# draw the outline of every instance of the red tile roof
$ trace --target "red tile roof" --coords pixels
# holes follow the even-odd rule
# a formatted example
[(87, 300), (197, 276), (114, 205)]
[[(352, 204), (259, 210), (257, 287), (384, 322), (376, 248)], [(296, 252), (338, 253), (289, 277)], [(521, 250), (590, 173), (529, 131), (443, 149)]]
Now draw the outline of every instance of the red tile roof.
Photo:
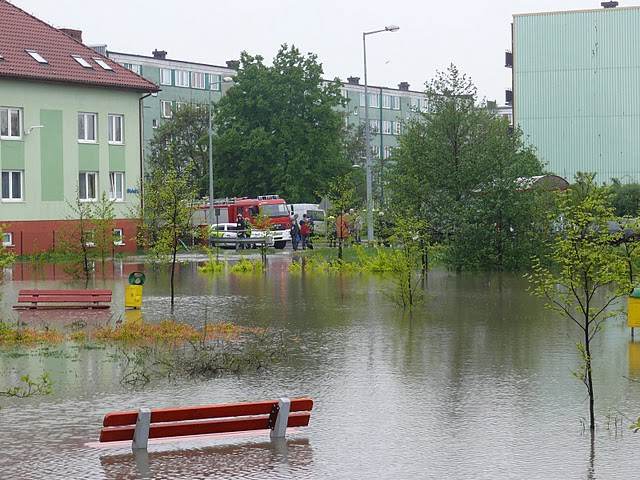
[[(5, 0), (0, 0), (0, 56), (0, 78), (16, 78), (88, 85), (144, 91), (159, 91), (158, 87), (153, 83), (103, 56), (57, 29), (29, 14)], [(34, 50), (48, 61), (47, 65), (39, 63), (25, 51)], [(71, 55), (82, 56), (93, 68), (82, 67)], [(96, 63), (94, 58), (99, 58), (114, 70), (106, 70)]]

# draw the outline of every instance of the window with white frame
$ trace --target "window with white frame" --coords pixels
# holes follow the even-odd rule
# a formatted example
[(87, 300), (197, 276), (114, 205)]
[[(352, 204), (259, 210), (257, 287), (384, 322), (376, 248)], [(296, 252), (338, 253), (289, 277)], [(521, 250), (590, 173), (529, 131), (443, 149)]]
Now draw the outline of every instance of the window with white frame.
[(5, 139), (20, 139), (22, 136), (22, 110), (18, 108), (6, 107), (0, 107), (0, 138)]
[(393, 123), (393, 133), (396, 135), (401, 135), (402, 127), (402, 123), (398, 121), (394, 122)]
[(411, 110), (414, 111), (420, 111), (420, 108), (421, 102), (420, 98), (415, 97), (411, 97)]
[(191, 72), (191, 84), (193, 88), (200, 89), (204, 89), (205, 87), (205, 74), (201, 72)]
[(0, 191), (0, 199), (4, 202), (18, 202), (23, 201), (23, 171), (19, 170), (4, 170), (1, 172)]
[(429, 108), (429, 106), (426, 98), (422, 98), (421, 101), (421, 111), (424, 112), (428, 112)]
[(373, 134), (375, 134), (379, 132), (380, 125), (378, 120), (369, 120), (369, 124), (370, 132)]
[(95, 247), (95, 231), (93, 230), (88, 230), (84, 232), (83, 239), (85, 246), (90, 248)]
[(163, 85), (172, 85), (172, 70), (170, 69), (163, 68), (161, 69), (160, 70), (160, 83)]
[(169, 101), (161, 100), (161, 116), (164, 118), (171, 118), (172, 116), (172, 105), (171, 101)]
[(82, 142), (95, 143), (97, 140), (97, 114), (92, 113), (78, 112), (78, 141)]
[(189, 87), (190, 85), (190, 73), (189, 71), (181, 70), (175, 70), (175, 86), (182, 87)]
[(360, 105), (361, 107), (365, 107), (366, 105), (365, 103), (366, 99), (364, 93), (360, 93)]
[(393, 122), (384, 120), (383, 122), (382, 120), (382, 133), (385, 134), (391, 134), (392, 132), (392, 123)]
[(153, 120), (152, 118), (152, 128), (157, 129), (158, 127), (158, 121), (155, 117)]
[(78, 190), (79, 196), (80, 201), (97, 201), (97, 182), (98, 172), (79, 172), (79, 186)]
[(113, 201), (120, 202), (124, 200), (124, 172), (109, 172), (109, 200)]
[(382, 107), (385, 109), (391, 109), (392, 100), (390, 99), (392, 98), (391, 95), (383, 95), (382, 98)]
[(114, 229), (113, 230), (113, 243), (116, 247), (117, 246), (125, 245), (124, 240), (124, 233), (122, 228), (116, 228)]
[(384, 159), (387, 159), (391, 157), (393, 153), (393, 147), (391, 146), (384, 146)]
[(373, 145), (372, 148), (372, 156), (376, 158), (379, 158), (380, 156), (380, 147), (377, 145)]
[(222, 81), (221, 75), (217, 74), (209, 74), (209, 86), (210, 90), (215, 91), (220, 91), (221, 89), (221, 79)]
[(185, 108), (186, 103), (184, 102), (176, 102), (176, 104), (175, 108), (176, 112), (177, 112)]
[(2, 237), (2, 246), (5, 247), (9, 247), (14, 246), (13, 241), (13, 233), (11, 232), (3, 232)]
[(400, 97), (396, 95), (392, 95), (391, 98), (391, 108), (395, 110), (400, 110)]
[(379, 108), (380, 104), (380, 95), (378, 94), (369, 94), (369, 106), (375, 108)]
[(114, 144), (124, 144), (124, 116), (120, 114), (108, 114), (109, 128), (109, 143)]

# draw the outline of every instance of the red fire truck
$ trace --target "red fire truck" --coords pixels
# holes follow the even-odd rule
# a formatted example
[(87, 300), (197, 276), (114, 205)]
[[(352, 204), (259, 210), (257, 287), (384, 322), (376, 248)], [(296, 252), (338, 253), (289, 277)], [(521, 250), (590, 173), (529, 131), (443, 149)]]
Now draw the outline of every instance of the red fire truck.
[[(208, 204), (202, 206), (195, 212), (194, 221), (201, 226), (225, 223), (235, 223), (239, 213), (253, 224), (255, 218), (260, 214), (269, 217), (272, 226), (270, 234), (274, 241), (274, 248), (283, 249), (291, 238), (290, 232), (291, 226), (291, 220), (286, 201), (277, 195), (264, 195), (256, 198), (240, 197), (215, 199), (213, 203), (213, 212), (211, 212)], [(212, 219), (208, 218), (211, 213)]]

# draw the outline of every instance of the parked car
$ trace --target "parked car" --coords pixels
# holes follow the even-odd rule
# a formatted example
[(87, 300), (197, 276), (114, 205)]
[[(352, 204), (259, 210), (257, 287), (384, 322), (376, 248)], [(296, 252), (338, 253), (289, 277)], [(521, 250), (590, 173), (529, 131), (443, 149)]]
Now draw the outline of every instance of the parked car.
[[(236, 223), (219, 223), (211, 226), (210, 238), (238, 239), (238, 228)], [(252, 228), (250, 231), (250, 238), (255, 239), (264, 239), (266, 232), (258, 230)], [(274, 241), (273, 236), (270, 235), (267, 243), (269, 247), (274, 245)], [(222, 248), (235, 248), (235, 244), (231, 243), (221, 245)], [(257, 248), (258, 244), (249, 244), (250, 247)]]

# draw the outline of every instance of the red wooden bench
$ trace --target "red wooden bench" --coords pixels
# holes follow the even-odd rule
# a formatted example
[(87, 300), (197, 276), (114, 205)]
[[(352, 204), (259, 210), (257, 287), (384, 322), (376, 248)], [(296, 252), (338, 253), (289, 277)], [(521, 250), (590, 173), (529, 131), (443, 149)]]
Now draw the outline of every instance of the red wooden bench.
[(132, 441), (132, 449), (146, 449), (150, 438), (166, 438), (271, 429), (271, 438), (284, 437), (287, 427), (299, 427), (308, 426), (313, 405), (313, 400), (309, 398), (281, 399), (277, 400), (244, 403), (222, 404), (175, 408), (164, 408), (154, 409), (142, 408), (138, 410), (114, 412), (105, 415), (99, 441), (103, 442)]
[(12, 308), (17, 309), (63, 309), (86, 308), (94, 309), (99, 308), (109, 308), (112, 298), (112, 290), (20, 290), (18, 296), (18, 304)]

